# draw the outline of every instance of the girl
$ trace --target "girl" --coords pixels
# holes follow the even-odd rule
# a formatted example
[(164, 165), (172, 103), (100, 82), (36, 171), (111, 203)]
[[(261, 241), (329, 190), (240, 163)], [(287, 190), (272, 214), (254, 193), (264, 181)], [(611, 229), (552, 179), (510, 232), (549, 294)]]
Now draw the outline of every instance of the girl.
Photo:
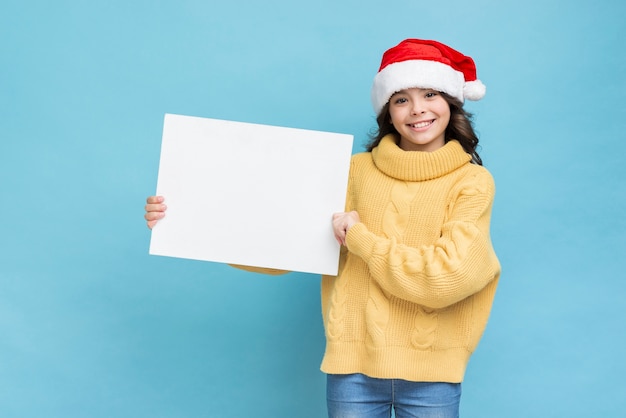
[[(478, 100), (485, 95), (485, 87), (476, 77), (474, 60), (437, 41), (407, 39), (385, 52), (372, 89), (372, 102), (377, 116), (378, 130), (365, 152), (352, 157), (345, 212), (332, 215), (335, 237), (343, 245), (337, 277), (322, 276), (322, 309), (326, 338), (326, 348), (321, 368), (327, 375), (327, 400), (329, 417), (390, 417), (393, 409), (396, 417), (458, 417), (462, 381), (469, 358), (476, 347), (487, 323), (500, 272), (500, 266), (490, 239), (490, 219), (495, 184), (476, 151), (478, 139), (473, 130), (469, 114), (462, 109), (464, 99)], [(148, 199), (145, 218), (150, 228), (164, 216), (163, 198), (153, 196)]]

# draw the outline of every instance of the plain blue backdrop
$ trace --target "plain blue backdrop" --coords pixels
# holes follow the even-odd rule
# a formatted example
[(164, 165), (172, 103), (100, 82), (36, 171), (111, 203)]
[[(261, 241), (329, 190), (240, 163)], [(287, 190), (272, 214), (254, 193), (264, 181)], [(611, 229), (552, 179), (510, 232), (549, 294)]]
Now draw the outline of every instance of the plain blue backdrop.
[(626, 3), (620, 0), (432, 1), (319, 0), (315, 2), (269, 1), (57, 1), (1, 0), (0, 13), (0, 418), (319, 417), (325, 416), (325, 378), (319, 370), (324, 344), (319, 303), (319, 276), (294, 273), (275, 278), (243, 272), (223, 265), (147, 255), (150, 234), (142, 218), (144, 199), (155, 191), (164, 113), (172, 113), (354, 134), (357, 153), (375, 124), (368, 93), (383, 51), (408, 36), (440, 40), (474, 57), (488, 92), (483, 101), (466, 105), (475, 114), (483, 159), (498, 183), (491, 232), (504, 270), (490, 322), (466, 375), (462, 405), (463, 417), (622, 417), (626, 408), (626, 223), (624, 219), (626, 202), (626, 81)]

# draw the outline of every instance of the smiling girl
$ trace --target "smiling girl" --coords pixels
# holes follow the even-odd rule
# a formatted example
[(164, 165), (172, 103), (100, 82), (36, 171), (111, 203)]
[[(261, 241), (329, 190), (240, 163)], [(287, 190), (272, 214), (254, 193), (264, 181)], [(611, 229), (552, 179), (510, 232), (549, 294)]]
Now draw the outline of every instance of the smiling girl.
[[(500, 266), (490, 240), (490, 220), (495, 188), (492, 176), (483, 166), (476, 149), (478, 142), (469, 115), (463, 108), (464, 99), (478, 100), (484, 96), (486, 87), (477, 79), (474, 60), (437, 41), (407, 39), (385, 52), (372, 89), (372, 103), (377, 116), (378, 129), (364, 153), (352, 156), (345, 212), (334, 214), (332, 220), (335, 237), (342, 245), (338, 276), (322, 276), (322, 310), (326, 339), (326, 348), (321, 368), (327, 375), (327, 400), (329, 417), (390, 418), (392, 409), (397, 417), (458, 418), (462, 381), (470, 356), (476, 348), (486, 326), (500, 273)], [(145, 219), (151, 229), (163, 216), (166, 208), (162, 197), (148, 197)]]
[(462, 108), (464, 99), (478, 100), (485, 95), (485, 87), (476, 77), (474, 60), (437, 41), (408, 39), (385, 52), (372, 89), (372, 102), (377, 115), (378, 131), (367, 147), (367, 151), (352, 157), (346, 212), (333, 215), (335, 238), (344, 246), (338, 277), (323, 277), (322, 296), (327, 342), (322, 368), (327, 374), (327, 400), (330, 417), (389, 417), (393, 408), (396, 417), (458, 417), (462, 382), (467, 364), (486, 326), (500, 273), (500, 266), (490, 241), (490, 218), (495, 189), (492, 177), (484, 167), (476, 149), (478, 142), (469, 114)]

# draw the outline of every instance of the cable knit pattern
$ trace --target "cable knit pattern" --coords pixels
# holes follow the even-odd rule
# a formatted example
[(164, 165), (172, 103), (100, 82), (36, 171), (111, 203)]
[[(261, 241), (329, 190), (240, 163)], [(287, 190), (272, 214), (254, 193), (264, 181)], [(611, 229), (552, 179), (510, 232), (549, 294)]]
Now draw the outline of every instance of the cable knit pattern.
[(396, 138), (389, 135), (370, 153), (356, 154), (352, 160), (346, 210), (357, 210), (362, 222), (350, 227), (342, 253), (338, 278), (324, 276), (322, 283), (322, 302), (327, 341), (322, 370), (328, 373), (361, 373), (378, 378), (398, 378), (414, 381), (461, 382), (470, 356), (476, 347), (486, 326), (501, 269), (491, 243), (489, 229), (491, 210), (495, 189), (492, 177), (485, 168), (470, 163), (471, 158), (455, 140), (434, 152), (405, 152), (396, 145)]
[(369, 338), (368, 344), (375, 347), (384, 347), (387, 343), (385, 331), (390, 317), (390, 309), (389, 302), (382, 290), (375, 282), (371, 281), (369, 284), (367, 305), (366, 308), (366, 323), (367, 335)]
[(341, 338), (343, 334), (345, 318), (347, 311), (346, 300), (347, 293), (345, 289), (345, 282), (343, 285), (338, 278), (335, 284), (338, 290), (331, 295), (331, 305), (334, 308), (329, 313), (327, 330), (328, 340), (337, 340)]
[(401, 239), (406, 229), (409, 219), (411, 204), (419, 188), (417, 183), (405, 182), (398, 182), (392, 187), (390, 195), (391, 199), (385, 210), (383, 217), (383, 232), (387, 238), (395, 237)]
[(418, 349), (423, 350), (430, 348), (434, 342), (435, 332), (437, 325), (437, 311), (419, 306), (417, 309), (417, 314), (414, 322), (415, 328), (412, 334), (411, 341), (414, 347)]
[[(383, 232), (388, 239), (394, 237), (401, 241), (407, 228), (412, 203), (419, 189), (419, 183), (415, 182), (396, 182), (391, 189), (391, 199), (383, 215)], [(415, 328), (413, 332), (411, 341), (416, 348), (421, 349), (428, 349), (434, 340), (434, 334), (436, 327), (436, 314), (431, 310), (427, 311), (418, 306), (416, 315)], [(383, 306), (383, 302), (379, 301), (375, 306)], [(377, 345), (382, 345), (383, 338), (378, 338), (382, 343)], [(383, 315), (379, 311), (376, 315)], [(369, 331), (372, 332), (371, 326)], [(370, 313), (373, 309), (369, 309)]]

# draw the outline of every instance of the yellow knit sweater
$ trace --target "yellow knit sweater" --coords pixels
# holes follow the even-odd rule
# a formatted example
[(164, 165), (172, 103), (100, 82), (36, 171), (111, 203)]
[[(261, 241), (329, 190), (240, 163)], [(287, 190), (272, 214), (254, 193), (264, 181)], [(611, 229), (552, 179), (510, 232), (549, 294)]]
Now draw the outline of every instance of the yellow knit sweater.
[(490, 216), (495, 190), (492, 176), (485, 168), (470, 163), (470, 157), (455, 140), (434, 152), (405, 152), (398, 147), (394, 137), (389, 135), (371, 152), (354, 155), (352, 159), (346, 211), (357, 210), (362, 221), (350, 228), (342, 252), (338, 277), (324, 276), (322, 280), (322, 307), (327, 343), (321, 370), (334, 374), (360, 373), (379, 378), (397, 378), (414, 381), (461, 382), (463, 378), (467, 364), (485, 329), (500, 273), (500, 266), (490, 239)]

